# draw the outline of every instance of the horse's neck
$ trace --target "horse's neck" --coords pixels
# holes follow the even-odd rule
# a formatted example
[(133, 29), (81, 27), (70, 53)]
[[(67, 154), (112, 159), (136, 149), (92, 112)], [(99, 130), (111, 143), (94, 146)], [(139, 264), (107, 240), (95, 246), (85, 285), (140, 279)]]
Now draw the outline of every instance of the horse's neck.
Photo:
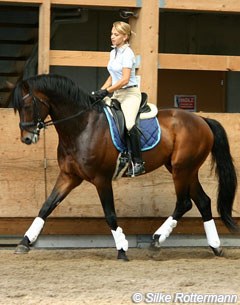
[(90, 112), (82, 109), (76, 109), (74, 112), (69, 110), (63, 113), (52, 113), (51, 118), (55, 124), (54, 123), (57, 133), (58, 131), (59, 138), (64, 139), (71, 138), (75, 138), (81, 134), (84, 133), (89, 120)]
[(70, 103), (69, 104), (58, 102), (52, 102), (51, 105), (50, 109), (50, 113), (49, 113), (53, 121), (62, 120), (69, 118), (73, 116), (78, 113), (82, 112), (83, 109), (80, 107), (76, 105), (74, 105)]

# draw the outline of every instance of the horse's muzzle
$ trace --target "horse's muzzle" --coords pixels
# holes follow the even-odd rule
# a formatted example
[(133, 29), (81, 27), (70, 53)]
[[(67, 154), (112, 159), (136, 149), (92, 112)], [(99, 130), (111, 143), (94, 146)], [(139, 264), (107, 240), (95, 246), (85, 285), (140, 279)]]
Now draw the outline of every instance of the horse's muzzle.
[(39, 135), (34, 133), (35, 134), (31, 134), (27, 133), (29, 134), (24, 135), (21, 137), (21, 141), (25, 144), (29, 145), (31, 144), (35, 144), (37, 143), (39, 139)]

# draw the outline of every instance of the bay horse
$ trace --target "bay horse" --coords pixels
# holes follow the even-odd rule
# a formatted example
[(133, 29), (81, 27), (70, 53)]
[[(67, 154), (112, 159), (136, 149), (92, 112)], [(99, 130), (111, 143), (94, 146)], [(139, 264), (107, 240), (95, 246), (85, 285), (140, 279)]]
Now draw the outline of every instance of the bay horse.
[[(113, 144), (106, 116), (103, 110), (105, 104), (101, 101), (97, 103), (91, 95), (86, 93), (69, 78), (58, 75), (47, 74), (35, 76), (18, 82), (13, 91), (13, 103), (14, 111), (19, 113), (20, 123), (21, 141), (28, 145), (39, 142), (40, 129), (50, 125), (54, 125), (59, 137), (59, 142), (57, 152), (60, 171), (54, 187), (33, 222), (16, 248), (16, 253), (27, 253), (30, 249), (30, 245), (36, 241), (48, 216), (73, 189), (81, 184), (84, 179), (96, 187), (103, 209), (106, 221), (111, 230), (118, 252), (118, 259), (128, 260), (126, 252), (128, 248), (128, 242), (122, 228), (118, 226), (114, 203), (112, 183), (119, 152)], [(145, 164), (146, 174), (164, 165), (172, 175), (176, 196), (176, 205), (174, 211), (153, 235), (153, 242), (157, 247), (167, 238), (182, 216), (192, 208), (192, 200), (196, 205), (202, 218), (208, 243), (215, 255), (221, 255), (222, 251), (211, 209), (211, 200), (201, 186), (198, 175), (199, 169), (211, 152), (212, 157), (218, 179), (218, 187), (217, 210), (223, 222), (229, 230), (234, 232), (239, 230), (238, 226), (231, 215), (237, 186), (237, 177), (230, 150), (227, 135), (222, 125), (216, 120), (201, 117), (193, 113), (178, 109), (158, 110), (157, 119), (161, 127), (161, 139), (155, 147), (142, 153)], [(51, 121), (45, 121), (49, 114)]]

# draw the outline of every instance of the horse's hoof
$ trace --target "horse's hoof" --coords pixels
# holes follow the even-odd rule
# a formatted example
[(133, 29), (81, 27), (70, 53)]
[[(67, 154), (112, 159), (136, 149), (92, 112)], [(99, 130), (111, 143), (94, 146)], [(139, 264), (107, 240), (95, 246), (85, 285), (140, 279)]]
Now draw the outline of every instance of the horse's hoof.
[(161, 248), (159, 247), (161, 246), (159, 241), (160, 237), (160, 235), (159, 234), (155, 234), (154, 236), (153, 234), (153, 242), (151, 244), (152, 249), (153, 247), (157, 248)]
[(117, 259), (120, 260), (125, 261), (129, 261), (128, 256), (127, 258), (126, 252), (122, 249), (118, 251), (118, 255)]
[(155, 252), (160, 250), (161, 249), (160, 244), (155, 242), (156, 241), (152, 241), (149, 246), (149, 250), (152, 251), (154, 251)]
[(27, 254), (30, 250), (31, 249), (27, 246), (20, 244), (19, 244), (15, 250), (14, 254)]
[(224, 256), (223, 249), (221, 247), (217, 248), (214, 248), (210, 246), (210, 247), (215, 255), (216, 256), (223, 257)]

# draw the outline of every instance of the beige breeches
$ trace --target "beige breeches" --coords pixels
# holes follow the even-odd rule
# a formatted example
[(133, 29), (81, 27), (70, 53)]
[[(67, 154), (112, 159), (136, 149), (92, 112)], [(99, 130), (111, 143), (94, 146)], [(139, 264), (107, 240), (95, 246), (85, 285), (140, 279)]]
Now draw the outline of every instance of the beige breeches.
[(131, 88), (123, 89), (120, 89), (115, 91), (112, 97), (113, 98), (115, 98), (120, 102), (121, 106), (125, 119), (126, 126), (127, 130), (131, 130), (131, 128), (135, 125), (136, 117), (138, 113), (141, 101), (141, 93), (139, 88), (135, 87)]

